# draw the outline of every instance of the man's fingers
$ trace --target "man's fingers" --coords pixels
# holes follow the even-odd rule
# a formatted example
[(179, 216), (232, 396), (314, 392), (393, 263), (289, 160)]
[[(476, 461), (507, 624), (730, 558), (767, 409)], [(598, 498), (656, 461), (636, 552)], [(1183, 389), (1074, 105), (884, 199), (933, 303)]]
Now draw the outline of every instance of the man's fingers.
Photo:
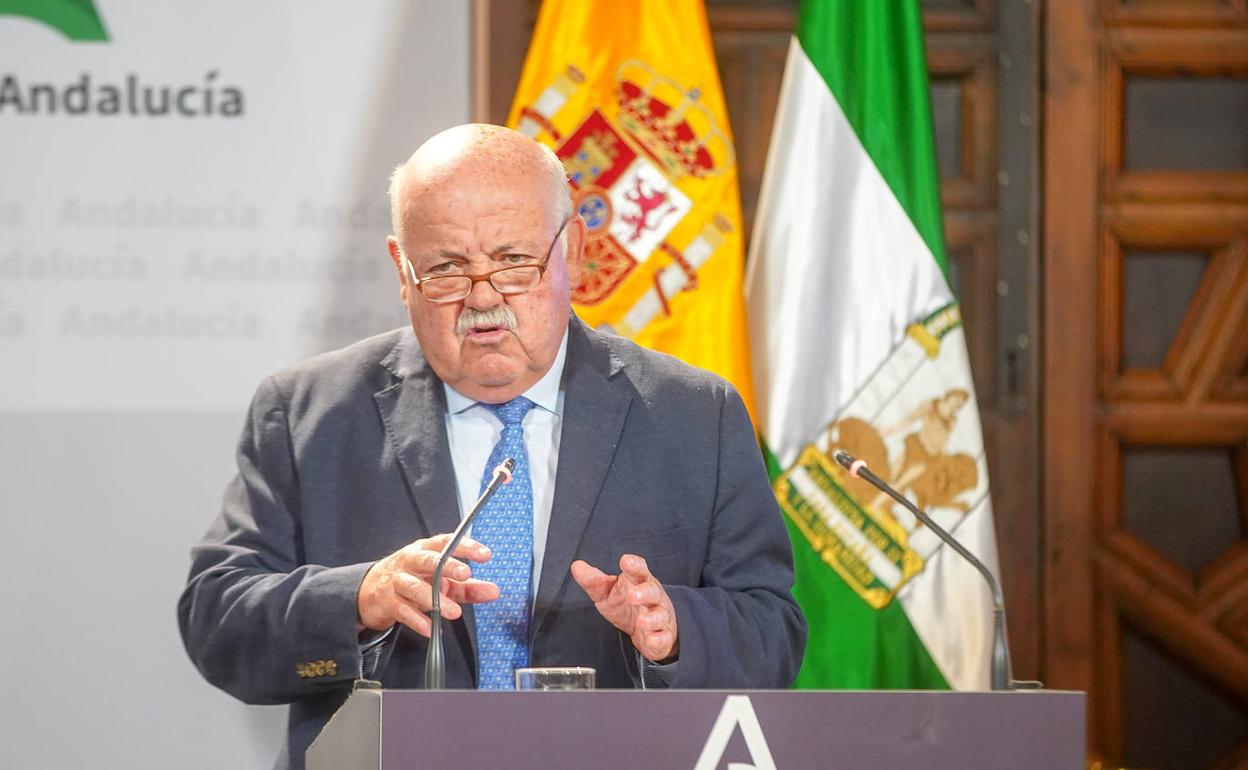
[[(412, 549), (403, 551), (403, 556), (400, 562), (400, 568), (407, 572), (427, 577), (431, 577), (436, 568), (439, 557), (438, 552), (423, 550)], [(471, 569), (461, 561), (450, 557), (443, 568), (443, 577), (461, 580), (468, 579), (471, 575)]]
[(607, 598), (616, 582), (617, 578), (606, 574), (582, 560), (572, 562), (571, 573), (574, 579), (595, 603), (602, 601)]
[(397, 568), (409, 573), (427, 576), (431, 575), (438, 558), (437, 552), (419, 547), (415, 543), (399, 552), (397, 562)]
[(676, 653), (676, 642), (675, 635), (669, 631), (661, 631), (644, 634), (640, 644), (634, 641), (635, 646), (648, 660), (662, 660), (670, 657)]
[(431, 621), (425, 614), (416, 610), (409, 605), (401, 604), (398, 608), (396, 614), (396, 619), (405, 626), (425, 637), (429, 637), (431, 633)]
[[(487, 561), (492, 554), (488, 547), (472, 538), (465, 536), (456, 547), (452, 556), (477, 562)], [(410, 546), (416, 551), (432, 552), (434, 563), (442, 550), (451, 540), (453, 533), (442, 533), (431, 537), (416, 541)]]
[(638, 618), (638, 625), (642, 630), (650, 632), (667, 631), (671, 617), (666, 608), (661, 607), (641, 613)]
[[(662, 630), (648, 631), (644, 632), (643, 637), (643, 644), (648, 647), (651, 651), (658, 649), (665, 653), (669, 653), (669, 649), (674, 643), (674, 633), (669, 629), (660, 629)], [(661, 659), (669, 655), (665, 654), (657, 658), (651, 658), (652, 660)]]
[(431, 587), (429, 583), (414, 575), (407, 573), (396, 573), (393, 584), (395, 591), (399, 598), (414, 605), (417, 610), (426, 611), (431, 607), (432, 599)]
[[(442, 575), (444, 579), (462, 580), (466, 580), (470, 578), (472, 573), (470, 567), (462, 562), (453, 558), (448, 560), (443, 569)], [(430, 574), (432, 575), (433, 568), (431, 567)], [(436, 558), (433, 566), (436, 567)]]
[[(430, 583), (408, 573), (400, 573), (395, 580), (395, 589), (399, 599), (418, 611), (429, 611), (432, 607), (432, 593)], [(442, 617), (449, 619), (455, 619), (461, 616), (462, 610), (454, 600), (448, 596), (448, 582), (443, 581), (443, 598), (440, 603), (440, 610)]]
[(624, 554), (620, 560), (620, 568), (622, 573), (626, 575), (635, 582), (643, 582), (653, 579), (653, 577), (644, 558), (631, 554)]
[(448, 596), (455, 601), (461, 603), (478, 604), (493, 601), (499, 598), (500, 590), (496, 583), (474, 579), (462, 582), (454, 581), (446, 583)]
[(639, 607), (643, 607), (661, 604), (664, 594), (662, 587), (656, 581), (652, 580), (641, 585), (632, 587), (628, 590), (627, 597), (629, 603)]
[(487, 546), (469, 537), (465, 537), (457, 546), (456, 549), (452, 555), (461, 559), (467, 559), (479, 563), (487, 562), (492, 556), (492, 550)]
[(454, 533), (442, 533), (415, 541), (410, 545), (419, 550), (440, 552), (449, 542)]

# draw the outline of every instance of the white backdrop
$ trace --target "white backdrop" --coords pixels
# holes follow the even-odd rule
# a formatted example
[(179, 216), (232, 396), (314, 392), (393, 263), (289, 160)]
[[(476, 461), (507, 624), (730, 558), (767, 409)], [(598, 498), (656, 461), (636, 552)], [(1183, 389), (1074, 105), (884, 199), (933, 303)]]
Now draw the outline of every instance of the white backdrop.
[[(214, 515), (233, 466), (233, 447), (251, 391), (264, 375), (306, 356), (403, 323), (395, 279), (385, 248), (387, 173), (430, 134), (469, 118), (469, 3), (433, 0), (297, 1), (95, 0), (109, 41), (75, 42), (34, 20), (0, 15), (0, 117), (0, 518), (0, 658), (6, 666), (0, 703), (0, 764), (6, 767), (263, 768), (272, 764), (285, 709), (242, 706), (203, 682), (184, 655), (174, 612), (192, 546)], [(168, 114), (154, 114), (142, 104), (147, 87), (158, 109), (165, 87), (174, 101)], [(109, 114), (109, 88), (120, 93), (118, 114)], [(129, 108), (127, 90), (136, 89), (137, 110)]]

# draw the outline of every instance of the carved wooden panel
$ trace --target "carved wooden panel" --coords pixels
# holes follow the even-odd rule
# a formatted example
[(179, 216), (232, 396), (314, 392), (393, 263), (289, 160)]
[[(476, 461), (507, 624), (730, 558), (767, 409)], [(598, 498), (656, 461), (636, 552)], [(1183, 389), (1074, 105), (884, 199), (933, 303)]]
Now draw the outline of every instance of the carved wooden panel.
[[(1240, 334), (1237, 340), (1232, 342), (1227, 354), (1225, 364), (1218, 378), (1218, 383), (1213, 394), (1215, 398), (1231, 400), (1248, 400), (1248, 334)], [(1240, 246), (1240, 255), (1245, 247)]]
[(792, 29), (763, 31), (728, 28), (713, 28), (712, 36), (735, 143), (743, 214), (747, 239), (751, 233), (764, 171), (769, 140), (778, 100)]
[[(1124, 84), (1123, 137), (1123, 168), (1127, 170), (1212, 171), (1248, 171), (1248, 78), (1225, 75), (1180, 76), (1137, 73), (1128, 73)], [(1193, 132), (1193, 126), (1200, 126), (1198, 136)]]
[(1156, 26), (1166, 26), (1171, 27), (1187, 25), (1200, 26), (1242, 24), (1248, 17), (1248, 2), (1240, 0), (1101, 0), (1100, 11), (1104, 22), (1109, 25)]
[[(474, 120), (505, 125), (522, 69), (540, 6), (539, 0), (473, 0), (474, 51), (473, 60), (475, 68), (474, 79), (476, 90), (473, 101), (476, 106)], [(489, 42), (483, 50), (476, 41), (482, 38)]]
[(994, 30), (996, 25), (995, 4), (992, 0), (924, 0), (922, 4), (925, 29), (931, 32), (946, 32), (967, 31), (990, 32)]
[[(1243, 750), (1248, 733), (1248, 716), (1224, 690), (1217, 679), (1202, 675), (1185, 665), (1163, 643), (1121, 616), (1116, 626), (1120, 666), (1113, 673), (1121, 698), (1120, 720), (1123, 766), (1131, 768), (1241, 767), (1246, 757)], [(1158, 692), (1168, 693), (1165, 699), (1156, 698)]]
[[(1115, 29), (1106, 34), (1102, 83), (1104, 124), (1100, 136), (1104, 196), (1120, 201), (1178, 199), (1234, 202), (1248, 200), (1248, 170), (1241, 165), (1220, 170), (1132, 170), (1126, 166), (1125, 133), (1128, 129), (1125, 110), (1127, 80), (1133, 75), (1172, 79), (1179, 86), (1184, 80), (1217, 79), (1227, 81), (1236, 92), (1237, 83), (1248, 89), (1248, 28), (1230, 29)], [(1208, 131), (1228, 131), (1232, 141), (1243, 136), (1234, 117), (1222, 115), (1228, 125), (1218, 125), (1217, 119), (1204, 121)], [(1173, 136), (1172, 141), (1197, 143), (1202, 141), (1202, 132), (1190, 127), (1187, 133)]]
[(967, 343), (977, 397), (981, 410), (991, 408), (996, 400), (995, 353), (996, 349), (995, 328), (989, 324), (975, 322), (979, 319), (992, 319), (997, 298), (996, 239), (995, 223), (992, 217), (958, 212), (945, 215), (945, 225), (951, 284), (961, 304), (966, 324)]
[(942, 132), (937, 109), (937, 141), (956, 146), (956, 152), (947, 152), (943, 146), (939, 148), (943, 155), (956, 157), (956, 169), (951, 173), (942, 168), (942, 202), (946, 209), (992, 207), (996, 201), (997, 133), (996, 84), (995, 70), (996, 52), (989, 41), (973, 44), (961, 43), (955, 46), (933, 42), (928, 49), (929, 72), (934, 92), (944, 88), (952, 91), (956, 98), (952, 100), (957, 111), (951, 126)]
[[(1104, 421), (1099, 443), (1096, 598), (1102, 609), (1098, 624), (1097, 662), (1099, 707), (1093, 715), (1101, 732), (1097, 747), (1112, 760), (1125, 763), (1141, 751), (1123, 738), (1131, 727), (1124, 722), (1125, 695), (1118, 627), (1125, 619), (1165, 651), (1170, 665), (1223, 694), (1209, 703), (1210, 713), (1194, 715), (1212, 723), (1227, 703), (1248, 723), (1248, 648), (1224, 629), (1238, 624), (1248, 600), (1248, 530), (1246, 526), (1242, 451), (1248, 438), (1246, 410), (1189, 406), (1178, 412), (1149, 406), (1119, 411)], [(1137, 682), (1131, 697), (1168, 703), (1174, 694), (1161, 688), (1150, 692)], [(1151, 753), (1182, 744), (1185, 736), (1176, 731), (1170, 741), (1155, 736), (1149, 741)], [(1248, 733), (1225, 749), (1234, 755), (1248, 750)], [(1224, 766), (1216, 763), (1184, 765), (1193, 768)], [(1130, 482), (1146, 488), (1128, 488)]]
[[(1236, 363), (1236, 349), (1248, 319), (1244, 312), (1248, 297), (1248, 260), (1242, 255), (1248, 244), (1248, 207), (1221, 206), (1214, 209), (1168, 206), (1136, 206), (1115, 206), (1104, 211), (1100, 277), (1100, 345), (1102, 394), (1108, 399), (1179, 399), (1208, 398), (1214, 390), (1229, 387), (1227, 369)], [(1133, 367), (1126, 353), (1133, 336), (1151, 335), (1162, 317), (1177, 311), (1180, 315), (1158, 367)], [(1151, 306), (1132, 309), (1125, 283), (1132, 260), (1169, 254), (1171, 265), (1150, 277)], [(1178, 253), (1203, 257), (1198, 281), (1186, 297), (1187, 281), (1183, 274), (1193, 268), (1174, 264)], [(1127, 322), (1134, 313), (1145, 316), (1132, 325)], [(1144, 338), (1140, 346), (1154, 346), (1158, 341)]]
[(1248, 17), (1240, 0), (1175, 2), (1147, 0), (1081, 0), (1047, 19), (1046, 65), (1049, 91), (1045, 121), (1046, 407), (1046, 677), (1050, 686), (1088, 688), (1090, 753), (1113, 767), (1248, 768), (1248, 389), (1242, 385), (1248, 350), (1248, 160), (1244, 110), (1248, 109)]

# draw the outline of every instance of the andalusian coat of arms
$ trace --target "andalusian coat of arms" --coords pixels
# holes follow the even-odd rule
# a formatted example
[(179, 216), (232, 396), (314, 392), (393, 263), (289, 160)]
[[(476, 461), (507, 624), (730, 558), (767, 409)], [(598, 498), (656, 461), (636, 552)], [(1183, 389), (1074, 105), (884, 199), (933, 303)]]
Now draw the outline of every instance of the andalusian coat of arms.
[(851, 478), (831, 458), (839, 448), (867, 462), (877, 475), (911, 499), (955, 535), (963, 518), (988, 501), (987, 476), (978, 415), (969, 388), (955, 384), (967, 373), (964, 346), (941, 344), (947, 335), (962, 333), (959, 307), (954, 303), (911, 325), (904, 340), (857, 395), (776, 483), (777, 497), (784, 510), (826, 562), (873, 608), (886, 607), (942, 544), (914, 516), (863, 480)]

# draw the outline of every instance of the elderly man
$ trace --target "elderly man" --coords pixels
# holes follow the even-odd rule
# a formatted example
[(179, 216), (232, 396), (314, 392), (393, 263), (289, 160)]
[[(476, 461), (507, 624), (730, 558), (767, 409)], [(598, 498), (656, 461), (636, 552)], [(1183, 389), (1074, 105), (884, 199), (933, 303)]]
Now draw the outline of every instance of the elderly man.
[(789, 546), (742, 401), (724, 380), (585, 326), (571, 313), (570, 294), (586, 238), (584, 222), (573, 211), (562, 166), (550, 150), (507, 128), (470, 124), (433, 137), (394, 173), (391, 190), (395, 234), (388, 243), (412, 326), (362, 341), (269, 378), (255, 396), (238, 450), (239, 473), (227, 490), (222, 513), (197, 548), (178, 614), (189, 656), (209, 681), (250, 703), (291, 703), (288, 742), (279, 766), (303, 767), (303, 752), (359, 676), (376, 678), (389, 688), (421, 685), (437, 554), (503, 456), (516, 459), (515, 478), (492, 499), (451, 561), (442, 584), (448, 687), (508, 688), (514, 668), (526, 665), (591, 665), (601, 687), (774, 688), (790, 685), (804, 649), (805, 623), (790, 594), (793, 576)]

